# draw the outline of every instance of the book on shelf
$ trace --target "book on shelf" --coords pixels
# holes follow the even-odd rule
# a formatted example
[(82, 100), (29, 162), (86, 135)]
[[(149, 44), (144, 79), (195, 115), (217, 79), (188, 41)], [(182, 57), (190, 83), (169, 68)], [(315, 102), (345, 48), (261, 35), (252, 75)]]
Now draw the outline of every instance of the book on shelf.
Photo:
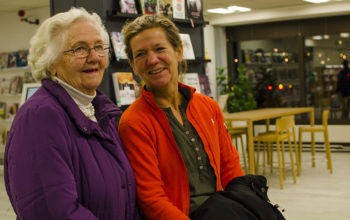
[(183, 84), (190, 86), (195, 88), (197, 93), (201, 93), (201, 87), (200, 85), (198, 73), (184, 73), (183, 75), (182, 73), (182, 78), (181, 80)]
[(173, 18), (173, 0), (159, 0), (159, 14), (165, 16), (169, 18)]
[(132, 104), (136, 99), (135, 90), (135, 81), (133, 77), (133, 73), (131, 72), (115, 72), (113, 73), (112, 74), (112, 78), (114, 87), (116, 103), (119, 107), (121, 106), (128, 105)]
[(112, 43), (113, 49), (115, 56), (116, 60), (118, 61), (121, 59), (127, 59), (127, 56), (125, 52), (125, 46), (123, 40), (124, 40), (124, 36), (122, 32), (110, 32), (111, 41)]
[(8, 53), (4, 52), (3, 52), (1, 53), (0, 54), (0, 69), (4, 69), (8, 67)]
[(16, 67), (23, 67), (28, 65), (28, 61), (27, 59), (29, 51), (30, 50), (19, 50), (15, 52), (16, 60)]
[(186, 18), (185, 1), (186, 0), (173, 0), (173, 18), (178, 19), (184, 19)]
[(16, 67), (16, 52), (11, 52), (9, 53), (8, 54), (8, 63), (7, 68), (11, 68)]
[(119, 2), (121, 13), (132, 14), (138, 14), (138, 13), (136, 5), (136, 0), (119, 0)]
[(198, 75), (199, 77), (200, 86), (201, 90), (201, 94), (208, 95), (206, 96), (212, 97), (211, 89), (208, 76), (205, 74), (200, 74)]
[(186, 0), (186, 6), (187, 16), (191, 19), (198, 20), (202, 20), (203, 18), (203, 11), (202, 7), (203, 5), (202, 0)]
[(13, 120), (14, 116), (15, 118), (15, 114), (16, 114), (18, 109), (19, 103), (6, 103), (6, 111), (5, 116), (6, 114), (5, 118), (11, 120)]
[(9, 95), (10, 91), (11, 78), (5, 77), (4, 76), (1, 80), (0, 85), (0, 94), (5, 95)]
[(188, 34), (180, 33), (181, 41), (182, 39), (183, 51), (183, 58), (187, 60), (195, 60), (195, 56), (191, 41), (190, 35)]
[(158, 0), (140, 0), (140, 4), (142, 9), (142, 14), (159, 14), (159, 4)]
[(9, 89), (9, 94), (20, 94), (22, 92), (23, 82), (23, 77), (19, 76), (13, 76), (11, 79)]
[(0, 120), (4, 120), (6, 117), (6, 102), (0, 102)]

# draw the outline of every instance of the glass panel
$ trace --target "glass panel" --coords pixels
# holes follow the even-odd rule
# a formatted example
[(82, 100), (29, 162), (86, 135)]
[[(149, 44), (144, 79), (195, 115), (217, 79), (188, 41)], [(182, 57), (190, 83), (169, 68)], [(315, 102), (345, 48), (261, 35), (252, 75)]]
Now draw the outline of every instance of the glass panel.
[[(320, 120), (322, 109), (331, 109), (330, 119), (335, 123), (349, 123), (349, 99), (342, 95), (339, 90), (338, 77), (340, 72), (343, 68), (343, 60), (350, 58), (350, 41), (349, 34), (341, 33), (343, 34), (329, 35), (324, 35), (305, 37), (305, 63), (306, 97), (307, 105), (315, 107), (315, 115)], [(350, 71), (346, 71), (345, 77), (342, 81), (346, 85), (343, 87), (350, 89)]]
[(268, 107), (296, 107), (301, 105), (300, 100), (300, 92), (298, 74), (297, 43), (297, 38), (287, 38), (285, 39), (261, 40), (245, 41), (240, 42), (241, 60), (246, 66), (246, 72), (249, 78), (252, 89), (255, 91), (255, 97), (259, 108)]

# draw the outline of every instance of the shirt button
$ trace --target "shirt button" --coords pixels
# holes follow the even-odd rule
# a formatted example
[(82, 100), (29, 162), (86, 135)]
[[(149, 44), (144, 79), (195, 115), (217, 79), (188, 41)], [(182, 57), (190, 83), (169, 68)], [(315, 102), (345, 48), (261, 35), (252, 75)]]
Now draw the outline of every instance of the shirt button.
[(121, 189), (123, 189), (127, 188), (126, 187), (125, 183), (124, 185), (123, 183), (121, 187), (123, 188)]
[(191, 138), (191, 141), (194, 142), (195, 142), (195, 138)]
[(189, 131), (185, 131), (185, 132), (188, 136), (189, 132)]
[(200, 167), (199, 165), (199, 169), (202, 170), (205, 168), (201, 165)]
[(201, 156), (198, 156), (197, 159), (200, 160), (201, 160)]
[(199, 148), (197, 147), (196, 146), (195, 151), (199, 151)]

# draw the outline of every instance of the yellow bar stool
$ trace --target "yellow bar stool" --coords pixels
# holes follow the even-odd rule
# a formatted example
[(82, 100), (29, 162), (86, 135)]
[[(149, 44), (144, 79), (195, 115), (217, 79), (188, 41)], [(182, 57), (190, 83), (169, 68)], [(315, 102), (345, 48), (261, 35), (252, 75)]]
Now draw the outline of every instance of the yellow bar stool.
[[(299, 162), (298, 169), (301, 170), (302, 142), (302, 134), (305, 132), (309, 132), (313, 135), (317, 132), (322, 132), (324, 135), (325, 148), (327, 160), (327, 167), (332, 175), (333, 172), (332, 167), (331, 155), (329, 139), (328, 132), (328, 118), (330, 110), (323, 110), (322, 115), (322, 126), (311, 126), (299, 127)], [(312, 167), (315, 167), (315, 141), (313, 137), (311, 141), (312, 162)]]
[[(294, 116), (287, 116), (276, 119), (276, 126), (275, 131), (271, 131), (262, 133), (260, 133), (256, 136), (254, 136), (254, 141), (258, 142), (257, 148), (260, 149), (260, 143), (264, 142), (263, 163), (264, 174), (265, 172), (265, 152), (266, 150), (265, 145), (267, 142), (269, 146), (271, 146), (268, 150), (268, 154), (270, 154), (271, 166), (272, 170), (272, 156), (273, 158), (272, 149), (272, 144), (270, 143), (276, 142), (278, 165), (280, 181), (280, 188), (283, 189), (283, 182), (286, 178), (285, 160), (284, 149), (284, 140), (288, 140), (289, 149), (290, 155), (290, 159), (293, 177), (293, 183), (296, 183), (296, 177), (294, 165), (293, 150), (292, 142), (291, 141), (291, 137), (295, 138), (294, 126), (295, 128), (295, 123)], [(294, 147), (296, 155), (298, 155), (296, 145), (294, 141)], [(282, 157), (282, 162), (281, 160)]]
[(245, 173), (248, 173), (248, 169), (247, 164), (245, 150), (244, 148), (243, 135), (247, 135), (247, 126), (232, 126), (232, 121), (230, 120), (226, 120), (226, 126), (230, 135), (232, 140), (235, 140), (235, 146), (238, 151), (238, 139), (240, 139), (240, 142), (242, 154), (243, 159), (244, 169)]

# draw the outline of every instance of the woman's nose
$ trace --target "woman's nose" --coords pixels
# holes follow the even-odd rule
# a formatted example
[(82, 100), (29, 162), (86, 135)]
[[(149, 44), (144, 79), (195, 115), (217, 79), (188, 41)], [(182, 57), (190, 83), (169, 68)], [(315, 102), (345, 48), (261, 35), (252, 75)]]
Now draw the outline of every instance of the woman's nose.
[(150, 53), (149, 51), (148, 58), (148, 63), (151, 64), (158, 63), (159, 61), (158, 54), (152, 51)]

